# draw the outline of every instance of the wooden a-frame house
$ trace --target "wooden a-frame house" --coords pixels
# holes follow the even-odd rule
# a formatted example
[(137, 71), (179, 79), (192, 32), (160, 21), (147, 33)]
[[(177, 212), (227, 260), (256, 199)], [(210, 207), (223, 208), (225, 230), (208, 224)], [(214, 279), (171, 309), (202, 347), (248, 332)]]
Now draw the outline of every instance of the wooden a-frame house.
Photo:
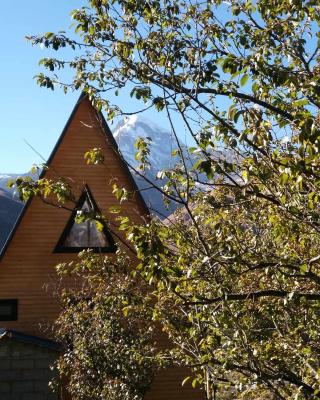
[[(66, 399), (66, 395), (53, 393), (47, 388), (50, 377), (50, 365), (59, 354), (60, 348), (59, 344), (53, 341), (44, 328), (53, 323), (59, 312), (59, 304), (46, 288), (56, 280), (55, 267), (58, 263), (74, 260), (77, 252), (84, 248), (92, 248), (102, 252), (114, 252), (117, 245), (121, 245), (118, 240), (120, 231), (115, 238), (105, 226), (102, 232), (96, 230), (94, 225), (75, 224), (72, 216), (66, 209), (49, 206), (38, 198), (32, 198), (26, 205), (7, 241), (0, 255), (0, 400), (25, 400)], [(112, 215), (108, 210), (114, 203), (114, 197), (110, 183), (115, 180), (122, 186), (127, 188), (133, 195), (122, 208), (123, 214), (138, 222), (143, 222), (148, 210), (126, 165), (119, 154), (116, 142), (102, 115), (94, 109), (86, 96), (81, 95), (47, 163), (48, 168), (42, 174), (47, 178), (66, 177), (79, 198), (75, 209), (97, 208), (112, 221)], [(152, 389), (146, 396), (146, 400), (184, 400), (199, 399), (199, 393), (195, 393), (190, 387), (181, 387), (181, 372), (176, 369), (165, 371), (156, 378)], [(93, 148), (102, 148), (105, 160), (104, 165), (87, 165), (84, 159), (85, 152)]]

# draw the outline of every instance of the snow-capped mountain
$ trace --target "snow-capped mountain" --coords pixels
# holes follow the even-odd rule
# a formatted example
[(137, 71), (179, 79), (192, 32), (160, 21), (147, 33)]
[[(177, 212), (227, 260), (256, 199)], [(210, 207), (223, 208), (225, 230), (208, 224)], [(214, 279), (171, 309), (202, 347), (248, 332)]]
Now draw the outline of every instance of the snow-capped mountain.
[(123, 119), (116, 127), (113, 132), (113, 134), (124, 157), (128, 163), (134, 167), (138, 164), (135, 158), (136, 149), (134, 147), (134, 143), (138, 137), (146, 138), (150, 138), (150, 154), (149, 159), (151, 166), (154, 171), (158, 171), (165, 168), (169, 168), (173, 161), (172, 152), (175, 147), (173, 147), (173, 138), (170, 132), (149, 120), (136, 115), (131, 116)]
[[(149, 138), (149, 147), (150, 153), (148, 158), (150, 163), (150, 168), (144, 172), (144, 176), (155, 185), (159, 187), (165, 183), (164, 181), (156, 178), (158, 171), (172, 167), (177, 161), (177, 157), (172, 155), (173, 151), (177, 146), (171, 132), (163, 128), (151, 121), (138, 115), (133, 115), (123, 119), (116, 127), (113, 132), (120, 151), (130, 167), (136, 168), (139, 163), (135, 158), (136, 150), (134, 145), (138, 137)], [(150, 210), (161, 218), (165, 218), (175, 210), (176, 205), (165, 206), (163, 202), (161, 194), (157, 189), (150, 187), (150, 183), (140, 176), (134, 170), (130, 170)]]
[(12, 179), (19, 175), (15, 174), (0, 174), (0, 188), (4, 190), (8, 191), (7, 182)]
[(1, 189), (6, 192), (7, 192), (8, 196), (9, 196), (18, 201), (19, 201), (19, 197), (17, 192), (16, 192), (14, 188), (10, 188), (8, 187), (8, 183), (9, 181), (17, 179), (19, 177), (25, 177), (29, 176), (33, 178), (33, 179), (37, 179), (38, 175), (27, 172), (29, 173), (15, 174), (17, 173), (7, 174), (0, 174), (0, 191)]

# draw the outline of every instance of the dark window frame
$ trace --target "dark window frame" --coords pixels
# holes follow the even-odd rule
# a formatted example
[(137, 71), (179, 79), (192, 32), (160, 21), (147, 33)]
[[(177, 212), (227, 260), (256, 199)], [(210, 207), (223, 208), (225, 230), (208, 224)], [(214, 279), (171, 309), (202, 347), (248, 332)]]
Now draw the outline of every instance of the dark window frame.
[(71, 216), (68, 221), (58, 242), (55, 247), (53, 253), (77, 253), (83, 250), (90, 249), (97, 253), (115, 253), (117, 249), (115, 242), (111, 234), (104, 221), (101, 221), (103, 227), (102, 231), (108, 240), (110, 245), (106, 247), (73, 247), (69, 246), (67, 247), (63, 245), (72, 227), (75, 222), (75, 218), (78, 211), (82, 209), (84, 202), (88, 199), (97, 213), (101, 213), (99, 208), (96, 203), (88, 186), (86, 184), (81, 195), (73, 211)]
[(0, 321), (17, 321), (18, 319), (18, 300), (16, 299), (0, 299), (0, 307), (3, 306), (11, 306), (11, 310), (10, 314), (6, 315), (2, 315), (0, 312)]

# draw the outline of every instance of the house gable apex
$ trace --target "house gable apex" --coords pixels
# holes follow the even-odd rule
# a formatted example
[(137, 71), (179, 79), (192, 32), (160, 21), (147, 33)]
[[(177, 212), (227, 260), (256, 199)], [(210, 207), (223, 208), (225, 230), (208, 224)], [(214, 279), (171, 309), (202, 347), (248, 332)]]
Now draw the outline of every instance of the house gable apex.
[[(104, 133), (108, 143), (113, 147), (118, 156), (123, 168), (126, 172), (131, 184), (140, 203), (143, 207), (145, 215), (149, 215), (149, 210), (142, 196), (130, 171), (128, 166), (119, 151), (117, 143), (101, 111), (97, 111), (92, 105), (86, 93), (82, 92), (73, 109), (48, 159), (46, 164), (49, 168), (53, 160), (78, 110), (80, 105), (84, 101), (89, 101), (92, 109), (97, 114), (101, 129)], [(32, 201), (31, 197), (24, 206), (17, 220), (4, 245), (0, 252), (0, 263), (3, 258), (22, 220)], [(44, 168), (39, 177), (40, 179), (45, 177), (47, 171)]]

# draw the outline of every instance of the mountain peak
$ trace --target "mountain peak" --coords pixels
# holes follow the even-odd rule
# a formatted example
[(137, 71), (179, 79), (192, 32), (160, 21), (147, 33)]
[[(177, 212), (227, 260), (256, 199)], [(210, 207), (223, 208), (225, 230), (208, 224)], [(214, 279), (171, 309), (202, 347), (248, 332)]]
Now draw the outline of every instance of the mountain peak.
[(144, 117), (135, 114), (124, 118), (118, 123), (113, 132), (113, 134), (124, 157), (131, 166), (136, 167), (138, 163), (135, 158), (135, 151), (134, 144), (138, 137), (146, 138), (150, 138), (150, 162), (152, 166), (152, 169), (156, 171), (167, 168), (170, 166), (172, 159), (172, 136), (170, 131), (163, 128)]

